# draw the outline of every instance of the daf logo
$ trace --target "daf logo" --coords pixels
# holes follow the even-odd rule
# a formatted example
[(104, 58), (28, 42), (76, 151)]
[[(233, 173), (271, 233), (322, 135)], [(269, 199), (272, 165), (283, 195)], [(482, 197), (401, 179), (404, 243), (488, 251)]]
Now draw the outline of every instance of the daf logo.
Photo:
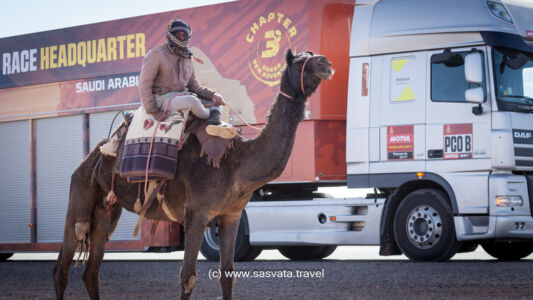
[(532, 133), (530, 132), (516, 131), (515, 130), (514, 135), (515, 138), (528, 139), (532, 138)]

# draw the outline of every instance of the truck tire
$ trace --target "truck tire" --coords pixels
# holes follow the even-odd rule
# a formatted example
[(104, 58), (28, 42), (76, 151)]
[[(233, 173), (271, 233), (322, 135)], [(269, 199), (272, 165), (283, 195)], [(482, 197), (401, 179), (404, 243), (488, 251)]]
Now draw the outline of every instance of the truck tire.
[[(242, 215), (237, 234), (234, 258), (235, 261), (253, 261), (262, 251), (262, 247), (251, 246), (249, 242), (249, 236), (245, 234), (244, 215)], [(204, 235), (200, 251), (205, 258), (209, 261), (219, 261), (220, 259), (218, 233), (218, 218), (215, 219), (205, 232)]]
[(490, 241), (488, 241), (481, 244), (484, 250), (490, 255), (500, 260), (509, 261), (516, 261), (528, 256), (533, 252), (533, 242), (502, 242), (498, 243)]
[(404, 255), (412, 260), (417, 261), (447, 261), (460, 249), (461, 243), (456, 240), (456, 236), (453, 219), (453, 213), (449, 203), (445, 194), (439, 190), (435, 189), (420, 189), (409, 194), (404, 198), (398, 207), (394, 219), (394, 235), (398, 246)]
[(322, 259), (332, 254), (335, 250), (337, 246), (323, 245), (325, 246), (282, 246), (278, 247), (279, 252), (284, 256), (292, 260), (315, 260)]
[(8, 259), (12, 256), (13, 256), (14, 253), (0, 253), (0, 262), (6, 261)]

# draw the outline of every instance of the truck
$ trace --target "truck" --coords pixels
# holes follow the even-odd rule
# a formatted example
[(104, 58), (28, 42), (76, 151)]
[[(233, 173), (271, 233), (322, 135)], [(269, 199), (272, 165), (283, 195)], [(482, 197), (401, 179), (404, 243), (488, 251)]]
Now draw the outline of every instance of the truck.
[[(136, 108), (140, 103), (137, 89), (140, 66), (147, 50), (163, 42), (167, 23), (178, 16), (190, 22), (193, 29), (192, 52), (204, 63), (195, 65), (198, 81), (218, 91), (244, 119), (257, 126), (264, 126), (270, 105), (278, 92), (285, 50), (310, 51), (326, 55), (336, 71), (332, 80), (325, 81), (308, 101), (304, 120), (298, 128), (293, 152), (282, 175), (254, 193), (242, 216), (236, 244), (235, 260), (253, 260), (264, 248), (276, 248), (289, 259), (321, 259), (332, 253), (338, 245), (380, 245), (380, 255), (402, 254), (419, 261), (446, 261), (459, 252), (473, 251), (479, 245), (497, 259), (519, 260), (533, 253), (533, 20), (533, 5), (525, 1), (428, 1), (360, 0), (354, 1), (278, 0), (266, 1), (246, 0), (0, 39), (2, 70), (0, 81), (1, 192), (0, 249), (6, 258), (15, 251), (51, 251), (59, 248), (67, 199), (70, 173), (95, 144), (108, 133), (111, 120), (120, 110)], [(183, 247), (183, 233), (179, 224), (160, 222), (154, 235), (143, 229), (141, 239), (130, 238), (136, 214), (124, 213), (108, 250), (174, 250)], [(201, 252), (209, 260), (218, 260), (218, 227), (215, 219), (205, 232)], [(319, 192), (320, 187), (345, 186), (349, 189), (373, 188), (365, 197), (334, 198)], [(232, 112), (225, 110), (224, 119), (241, 128), (241, 135), (251, 139), (258, 133), (242, 125)]]

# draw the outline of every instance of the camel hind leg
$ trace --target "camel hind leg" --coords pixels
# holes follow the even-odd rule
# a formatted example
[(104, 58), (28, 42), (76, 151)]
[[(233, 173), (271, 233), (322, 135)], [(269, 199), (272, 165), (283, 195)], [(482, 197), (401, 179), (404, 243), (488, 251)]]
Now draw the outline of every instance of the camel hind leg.
[(110, 221), (108, 218), (106, 209), (103, 206), (97, 205), (93, 212), (91, 229), (89, 239), (89, 256), (83, 276), (84, 283), (91, 299), (99, 299), (99, 271), (105, 252), (105, 246), (116, 226), (122, 210), (121, 206), (115, 205), (111, 212)]
[(64, 292), (68, 281), (68, 274), (71, 263), (78, 244), (78, 242), (75, 237), (74, 228), (70, 227), (65, 228), (65, 233), (62, 245), (56, 262), (53, 269), (53, 274), (56, 293), (56, 299), (63, 299)]
[(53, 269), (54, 282), (57, 299), (63, 299), (64, 291), (68, 281), (68, 273), (75, 251), (88, 239), (93, 211), (98, 199), (102, 198), (102, 192), (99, 186), (94, 182), (90, 182), (90, 177), (83, 173), (81, 168), (78, 168), (72, 176), (71, 181), (69, 200), (65, 222), (63, 241), (56, 263)]

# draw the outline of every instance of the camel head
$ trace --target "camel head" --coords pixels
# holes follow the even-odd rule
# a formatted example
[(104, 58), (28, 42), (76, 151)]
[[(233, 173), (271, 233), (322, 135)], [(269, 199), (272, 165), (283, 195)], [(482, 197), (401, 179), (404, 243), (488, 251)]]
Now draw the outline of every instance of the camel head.
[[(300, 96), (302, 95), (306, 98), (315, 92), (322, 80), (328, 80), (333, 76), (334, 72), (328, 59), (322, 55), (316, 55), (309, 51), (294, 53), (289, 49), (286, 55), (286, 60), (287, 66), (281, 86), (282, 90), (284, 86), (290, 89), (295, 95)], [(304, 87), (302, 90), (302, 82)], [(305, 70), (302, 72), (302, 67)]]

